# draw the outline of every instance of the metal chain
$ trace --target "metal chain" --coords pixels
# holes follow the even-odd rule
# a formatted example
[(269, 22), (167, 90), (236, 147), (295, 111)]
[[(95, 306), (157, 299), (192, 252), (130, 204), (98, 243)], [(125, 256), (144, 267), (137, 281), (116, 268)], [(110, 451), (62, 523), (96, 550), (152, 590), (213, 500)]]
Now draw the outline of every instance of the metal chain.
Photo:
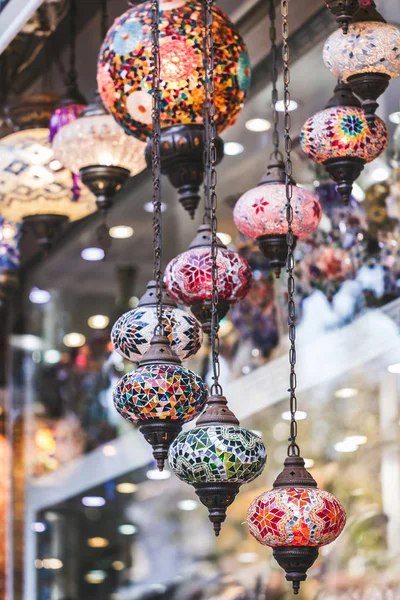
[(288, 252), (287, 264), (288, 280), (288, 320), (290, 347), (289, 351), (290, 373), (290, 411), (291, 417), (288, 456), (300, 456), (300, 449), (296, 442), (297, 434), (297, 424), (296, 420), (297, 404), (296, 390), (297, 380), (295, 368), (296, 364), (296, 309), (294, 297), (295, 291), (295, 284), (294, 273), (295, 261), (294, 257), (295, 241), (293, 230), (293, 217), (292, 198), (293, 192), (291, 150), (292, 152), (290, 105), (290, 74), (289, 63), (290, 59), (288, 14), (289, 10), (289, 0), (281, 0), (282, 26), (283, 48), (282, 47), (284, 92), (283, 100), (284, 104), (284, 116), (286, 168), (286, 215), (288, 226), (287, 238)]
[(211, 218), (210, 195), (208, 191), (210, 188), (210, 151), (209, 132), (210, 128), (209, 105), (209, 84), (208, 61), (207, 23), (207, 6), (204, 1), (203, 10), (204, 27), (203, 32), (203, 59), (204, 81), (204, 105), (203, 112), (204, 134), (204, 207), (203, 224), (211, 224)]
[(278, 101), (278, 92), (277, 88), (278, 72), (277, 66), (278, 50), (276, 40), (277, 41), (275, 0), (270, 0), (269, 7), (270, 29), (271, 53), (272, 64), (271, 67), (272, 93), (272, 103), (271, 107), (273, 112), (273, 132), (272, 137), (274, 150), (271, 154), (270, 158), (278, 162), (283, 162), (283, 156), (279, 149), (280, 142), (279, 127), (279, 114), (276, 108), (276, 105)]
[(152, 12), (152, 113), (152, 171), (153, 193), (153, 227), (154, 269), (153, 274), (156, 286), (157, 325), (154, 332), (162, 335), (164, 331), (163, 322), (162, 289), (162, 229), (161, 196), (161, 170), (160, 147), (160, 75), (161, 69), (159, 35), (160, 12), (159, 7), (159, 0), (151, 0)]
[(212, 312), (211, 335), (211, 348), (213, 372), (213, 384), (210, 391), (212, 395), (222, 395), (223, 391), (219, 382), (220, 372), (219, 352), (220, 354), (219, 339), (218, 294), (218, 272), (217, 259), (218, 255), (217, 232), (218, 226), (216, 213), (217, 207), (217, 199), (216, 188), (217, 184), (216, 161), (217, 154), (215, 145), (217, 134), (215, 120), (216, 109), (214, 99), (214, 63), (213, 12), (214, 0), (203, 0), (205, 4), (206, 56), (206, 68), (205, 81), (207, 102), (208, 124), (208, 149), (209, 162), (206, 166), (208, 172), (206, 176), (206, 206), (210, 206), (211, 230), (211, 250), (212, 272)]

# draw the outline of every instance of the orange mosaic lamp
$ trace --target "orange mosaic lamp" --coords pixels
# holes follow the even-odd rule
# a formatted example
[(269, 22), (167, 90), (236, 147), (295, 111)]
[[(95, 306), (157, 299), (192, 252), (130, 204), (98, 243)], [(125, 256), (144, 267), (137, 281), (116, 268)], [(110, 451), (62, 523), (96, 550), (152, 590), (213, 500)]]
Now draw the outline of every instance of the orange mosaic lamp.
[[(203, 4), (201, 0), (163, 0), (159, 4), (161, 18), (159, 27), (160, 67), (161, 168), (177, 190), (181, 204), (193, 216), (200, 200), (199, 189), (203, 181), (204, 167), (204, 129), (203, 118), (205, 98), (204, 45), (204, 28)], [(146, 156), (149, 167), (151, 163), (152, 102), (151, 37), (151, 1), (133, 0), (129, 9), (115, 21), (104, 40), (98, 62), (98, 86), (104, 104), (125, 131), (143, 141), (148, 140)], [(214, 71), (215, 123), (218, 134), (234, 122), (243, 106), (251, 80), (250, 60), (246, 46), (235, 26), (218, 7), (213, 6), (213, 37), (218, 64)], [(223, 158), (223, 141), (216, 137), (217, 162)]]
[(319, 548), (333, 542), (340, 534), (345, 526), (346, 514), (342, 504), (330, 493), (317, 488), (317, 483), (305, 468), (304, 460), (299, 456), (290, 456), (286, 459), (284, 469), (275, 481), (273, 490), (264, 493), (253, 501), (248, 511), (247, 522), (250, 533), (262, 544), (273, 548), (273, 554), (278, 563), (286, 571), (286, 579), (293, 583), (294, 594), (298, 594), (301, 582), (307, 578), (307, 572), (318, 558)]

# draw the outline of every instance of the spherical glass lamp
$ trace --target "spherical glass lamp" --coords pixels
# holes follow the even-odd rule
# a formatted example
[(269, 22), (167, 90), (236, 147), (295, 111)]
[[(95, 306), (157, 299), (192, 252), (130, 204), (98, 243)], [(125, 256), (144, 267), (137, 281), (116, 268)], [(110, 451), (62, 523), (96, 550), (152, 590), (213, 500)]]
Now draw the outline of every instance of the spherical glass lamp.
[[(160, 113), (162, 133), (161, 140), (162, 168), (179, 192), (182, 205), (193, 215), (199, 201), (199, 187), (202, 183), (204, 146), (203, 135), (204, 87), (203, 46), (204, 21), (202, 0), (160, 3), (161, 14), (160, 25), (161, 84)], [(147, 0), (136, 4), (117, 19), (109, 31), (101, 49), (98, 66), (98, 86), (104, 102), (120, 125), (128, 132), (144, 141), (151, 135), (151, 86), (152, 82), (151, 65), (152, 58), (151, 15), (151, 2)], [(218, 133), (234, 122), (243, 105), (250, 82), (251, 70), (247, 49), (235, 26), (219, 8), (213, 6), (213, 21), (214, 45), (218, 65), (214, 73), (214, 81), (216, 112), (215, 119)], [(223, 150), (222, 141), (217, 141), (218, 161), (222, 158)], [(148, 161), (151, 156), (151, 140), (147, 152)]]
[(117, 410), (125, 419), (137, 425), (145, 438), (153, 446), (153, 454), (161, 471), (171, 443), (180, 432), (183, 423), (191, 421), (202, 411), (207, 399), (207, 389), (202, 379), (193, 372), (183, 367), (178, 357), (171, 348), (167, 337), (156, 335), (151, 341), (149, 350), (145, 353), (136, 370), (124, 376), (119, 382), (114, 392), (114, 403)]
[(331, 494), (317, 488), (317, 484), (311, 475), (305, 468), (304, 460), (299, 455), (286, 458), (284, 470), (275, 481), (273, 490), (264, 493), (253, 501), (248, 510), (247, 523), (250, 533), (262, 544), (272, 547), (274, 557), (286, 573), (286, 579), (292, 583), (295, 595), (299, 593), (300, 583), (307, 578), (307, 572), (318, 558), (319, 548), (333, 542), (341, 534), (346, 522), (346, 513), (341, 503)]
[(388, 24), (373, 7), (373, 14), (370, 14), (371, 10), (360, 10), (353, 23), (349, 25), (348, 31), (345, 35), (340, 31), (334, 32), (325, 43), (323, 54), (325, 64), (336, 78), (350, 83), (353, 91), (362, 101), (362, 106), (366, 111), (368, 115), (373, 115), (378, 107), (377, 99), (382, 95), (389, 85), (390, 80), (400, 76), (400, 54), (398, 50), (400, 43), (400, 30), (397, 26)]
[(365, 110), (361, 108), (359, 102), (352, 93), (349, 84), (339, 83), (335, 89), (335, 94), (328, 104), (326, 109), (319, 112), (307, 120), (302, 129), (300, 136), (301, 146), (306, 155), (319, 164), (324, 164), (331, 177), (336, 181), (339, 193), (347, 204), (352, 190), (352, 185), (363, 169), (365, 164), (374, 160), (385, 150), (388, 142), (388, 130), (383, 120), (375, 115), (373, 127), (369, 123)]
[(9, 222), (0, 216), (0, 308), (7, 304), (18, 282), (17, 272), (20, 266), (20, 246), (21, 229), (19, 224), (14, 224)]
[(208, 508), (210, 521), (213, 523), (215, 535), (219, 535), (222, 524), (226, 518), (226, 510), (236, 497), (241, 485), (251, 482), (262, 473), (266, 460), (266, 449), (261, 439), (250, 431), (241, 427), (237, 419), (227, 406), (227, 399), (222, 396), (211, 396), (208, 401), (206, 411), (199, 419), (195, 428), (178, 436), (171, 446), (169, 453), (169, 462), (172, 470), (181, 480), (193, 485), (202, 503)]
[(115, 195), (130, 176), (135, 176), (146, 168), (144, 153), (145, 144), (125, 134), (108, 113), (97, 95), (95, 101), (82, 112), (79, 118), (62, 128), (54, 138), (53, 145), (55, 155), (60, 162), (73, 173), (80, 174), (82, 181), (96, 196), (98, 208), (106, 211), (111, 205)]
[[(114, 348), (123, 358), (137, 363), (149, 348), (157, 323), (156, 294), (156, 285), (154, 281), (150, 281), (144, 294), (135, 309), (121, 316), (114, 325), (111, 333), (111, 337)], [(202, 338), (202, 331), (200, 325), (194, 317), (180, 309), (164, 288), (162, 300), (164, 333), (168, 336), (172, 349), (183, 362), (198, 352), (201, 346)]]
[[(202, 325), (204, 331), (209, 334), (211, 330), (212, 269), (211, 248), (211, 227), (206, 224), (200, 226), (197, 234), (187, 251), (174, 258), (168, 265), (165, 271), (165, 281), (170, 296), (178, 302), (190, 307), (192, 312)], [(228, 249), (218, 240), (217, 264), (218, 270), (218, 316), (220, 320), (229, 312), (230, 305), (245, 297), (250, 288), (252, 277), (251, 268), (245, 259), (235, 252)]]
[(79, 201), (74, 201), (71, 189), (71, 175), (55, 157), (48, 138), (48, 128), (39, 128), (20, 131), (7, 136), (0, 141), (0, 212), (6, 219), (14, 223), (22, 222), (32, 229), (40, 246), (47, 247), (63, 224), (83, 218), (96, 210), (95, 198), (88, 190), (84, 190)]
[[(271, 267), (279, 277), (281, 269), (286, 265), (288, 249), (286, 236), (288, 229), (286, 214), (286, 208), (287, 202), (285, 180), (285, 168), (283, 163), (270, 164), (265, 175), (258, 186), (244, 193), (234, 207), (234, 222), (241, 233), (256, 241)], [(305, 189), (296, 186), (293, 181), (293, 194), (292, 198), (293, 216), (293, 222), (292, 227), (295, 241), (304, 239), (316, 231), (322, 215), (321, 205), (316, 197)]]

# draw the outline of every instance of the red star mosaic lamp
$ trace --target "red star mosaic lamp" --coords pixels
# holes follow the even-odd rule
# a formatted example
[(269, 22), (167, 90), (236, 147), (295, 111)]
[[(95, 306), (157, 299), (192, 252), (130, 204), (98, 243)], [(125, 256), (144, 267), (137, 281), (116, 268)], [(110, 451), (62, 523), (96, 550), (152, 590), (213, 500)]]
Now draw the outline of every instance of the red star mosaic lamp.
[[(199, 227), (197, 234), (187, 251), (174, 258), (167, 266), (165, 272), (165, 281), (170, 296), (178, 302), (190, 307), (193, 314), (201, 322), (204, 333), (210, 333), (211, 329), (212, 273), (212, 254), (211, 250), (212, 242), (211, 227), (208, 223)], [(232, 305), (246, 296), (250, 289), (252, 278), (252, 273), (248, 262), (237, 253), (229, 249), (217, 238), (217, 242), (219, 249), (217, 257), (218, 271), (218, 316), (219, 320), (224, 318)]]
[[(248, 509), (247, 522), (250, 533), (262, 544), (272, 547), (274, 557), (286, 573), (286, 579), (292, 583), (295, 595), (299, 593), (300, 585), (307, 577), (307, 572), (317, 559), (319, 547), (331, 543), (339, 536), (345, 525), (346, 513), (339, 501), (329, 493), (318, 489), (315, 480), (306, 469), (297, 441), (297, 425), (296, 418), (297, 404), (296, 391), (297, 381), (295, 368), (296, 364), (296, 310), (294, 298), (295, 291), (294, 268), (295, 264), (294, 255), (293, 213), (291, 187), (291, 148), (290, 121), (286, 118), (285, 135), (286, 161), (286, 187), (288, 231), (287, 236), (288, 250), (288, 319), (290, 347), (289, 351), (290, 373), (290, 411), (291, 417), (288, 453), (282, 473), (276, 478), (272, 491), (266, 492), (254, 500)], [(288, 40), (289, 36), (288, 17), (288, 8), (289, 0), (282, 0), (284, 81), (285, 89), (284, 95), (285, 115), (289, 115), (290, 95), (288, 85), (290, 80)]]
[[(160, 90), (159, 49), (158, 30), (160, 19), (159, 4), (158, 0), (152, 0), (152, 51), (154, 67), (152, 73), (152, 127), (153, 142), (152, 149), (154, 253), (154, 267), (155, 283), (148, 292), (155, 295), (155, 303), (156, 317), (149, 349), (145, 351), (136, 370), (124, 376), (118, 384), (114, 392), (114, 403), (118, 412), (129, 421), (137, 425), (147, 441), (152, 445), (154, 457), (160, 470), (163, 470), (169, 447), (181, 430), (182, 424), (195, 418), (203, 410), (207, 397), (207, 389), (200, 376), (183, 367), (179, 358), (172, 348), (167, 333), (165, 322), (168, 317), (164, 315), (161, 258), (162, 249), (161, 238), (162, 221), (161, 216), (160, 128), (160, 114), (159, 110)], [(128, 339), (114, 332), (126, 328), (118, 322), (113, 331), (113, 340), (119, 352), (126, 356), (127, 351), (132, 360), (131, 350), (135, 356), (138, 352), (137, 346), (131, 347), (135, 341), (131, 335), (132, 331), (125, 329)], [(183, 348), (179, 340), (175, 346), (177, 350), (182, 352)]]
[(205, 25), (207, 32), (207, 46), (205, 50), (207, 57), (206, 82), (208, 99), (205, 123), (208, 138), (206, 167), (206, 205), (211, 224), (211, 277), (212, 281), (211, 300), (211, 340), (213, 371), (213, 384), (205, 412), (199, 419), (195, 428), (178, 436), (170, 447), (169, 460), (171, 468), (180, 479), (194, 486), (198, 497), (208, 510), (210, 520), (213, 524), (215, 535), (219, 535), (222, 523), (226, 520), (226, 510), (232, 504), (242, 484), (250, 482), (260, 475), (264, 467), (266, 459), (266, 451), (262, 440), (255, 434), (241, 427), (238, 420), (228, 407), (219, 379), (220, 368), (219, 361), (219, 319), (218, 310), (219, 298), (218, 275), (218, 255), (224, 250), (218, 246), (216, 210), (217, 206), (214, 147), (215, 143), (213, 84), (214, 69), (213, 20), (213, 0), (206, 0)]
[[(273, 135), (274, 147), (266, 173), (258, 185), (241, 196), (234, 208), (234, 221), (240, 232), (257, 242), (269, 265), (278, 277), (286, 262), (288, 250), (286, 240), (287, 231), (286, 208), (285, 168), (282, 155), (279, 149), (279, 133), (278, 129), (279, 117), (275, 106), (278, 100), (277, 85), (277, 79), (278, 75), (276, 66), (277, 56), (275, 17), (275, 5), (270, 3), (270, 18), (271, 24), (270, 33), (272, 48), (272, 106), (274, 117), (274, 130)], [(321, 206), (317, 198), (305, 189), (297, 187), (292, 179), (293, 187), (293, 208), (294, 212), (293, 231), (296, 240), (304, 239), (316, 231), (322, 215)]]
[(374, 124), (373, 116), (378, 106), (377, 99), (386, 91), (391, 79), (400, 77), (400, 30), (397, 26), (388, 24), (377, 10), (373, 0), (364, 0), (345, 34), (340, 31), (333, 33), (325, 43), (323, 54), (325, 64), (335, 77), (350, 84), (355, 95), (361, 99), (362, 106), (367, 113), (370, 124)]
[(377, 116), (373, 116), (374, 122), (372, 127), (369, 121), (367, 113), (361, 106), (360, 102), (352, 92), (349, 84), (339, 82), (335, 88), (334, 94), (326, 108), (309, 118), (303, 126), (300, 136), (301, 146), (304, 153), (317, 163), (324, 165), (330, 176), (337, 184), (337, 188), (345, 203), (348, 204), (354, 182), (363, 170), (365, 164), (374, 160), (384, 152), (388, 142), (388, 131), (384, 121)]
[[(160, 101), (162, 170), (169, 178), (173, 186), (178, 190), (179, 200), (192, 217), (200, 200), (199, 189), (203, 181), (204, 167), (204, 64), (203, 57), (204, 37), (202, 0), (180, 1), (165, 0), (160, 2), (161, 20), (160, 26), (161, 96)], [(125, 131), (144, 141), (149, 138), (151, 131), (151, 4), (148, 0), (131, 2), (132, 8), (117, 19), (105, 38), (100, 54), (98, 66), (98, 85), (104, 103)], [(251, 71), (247, 49), (235, 26), (219, 8), (213, 7), (213, 14), (215, 26), (214, 37), (218, 66), (215, 77), (216, 127), (219, 133), (234, 122), (243, 105), (250, 82)], [(215, 147), (218, 162), (223, 158), (223, 142), (217, 137)], [(146, 153), (147, 161), (151, 162), (151, 140), (149, 139)]]

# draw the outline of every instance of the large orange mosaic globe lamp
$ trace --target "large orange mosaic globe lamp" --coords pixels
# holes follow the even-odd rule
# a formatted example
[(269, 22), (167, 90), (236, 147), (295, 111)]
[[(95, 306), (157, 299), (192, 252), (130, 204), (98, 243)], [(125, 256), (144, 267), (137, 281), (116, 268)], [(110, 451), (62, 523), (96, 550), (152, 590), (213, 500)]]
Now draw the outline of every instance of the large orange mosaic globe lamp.
[[(201, 0), (165, 0), (160, 2), (160, 23), (159, 27), (161, 72), (160, 116), (162, 133), (161, 140), (161, 152), (162, 168), (179, 192), (181, 202), (192, 216), (200, 199), (199, 190), (203, 177), (203, 153), (204, 72), (203, 59), (204, 37), (204, 12)], [(107, 35), (101, 48), (98, 65), (98, 86), (103, 102), (126, 132), (144, 141), (150, 136), (152, 127), (152, 70), (152, 41), (151, 26), (152, 20), (151, 1), (133, 2), (133, 6), (114, 22)], [(213, 7), (213, 33), (216, 63), (214, 74), (214, 97), (216, 108), (215, 122), (218, 134), (234, 122), (243, 105), (250, 82), (251, 72), (247, 49), (236, 27), (219, 8)], [(223, 143), (217, 140), (218, 160), (223, 156)], [(147, 161), (151, 163), (151, 140), (148, 141)]]

